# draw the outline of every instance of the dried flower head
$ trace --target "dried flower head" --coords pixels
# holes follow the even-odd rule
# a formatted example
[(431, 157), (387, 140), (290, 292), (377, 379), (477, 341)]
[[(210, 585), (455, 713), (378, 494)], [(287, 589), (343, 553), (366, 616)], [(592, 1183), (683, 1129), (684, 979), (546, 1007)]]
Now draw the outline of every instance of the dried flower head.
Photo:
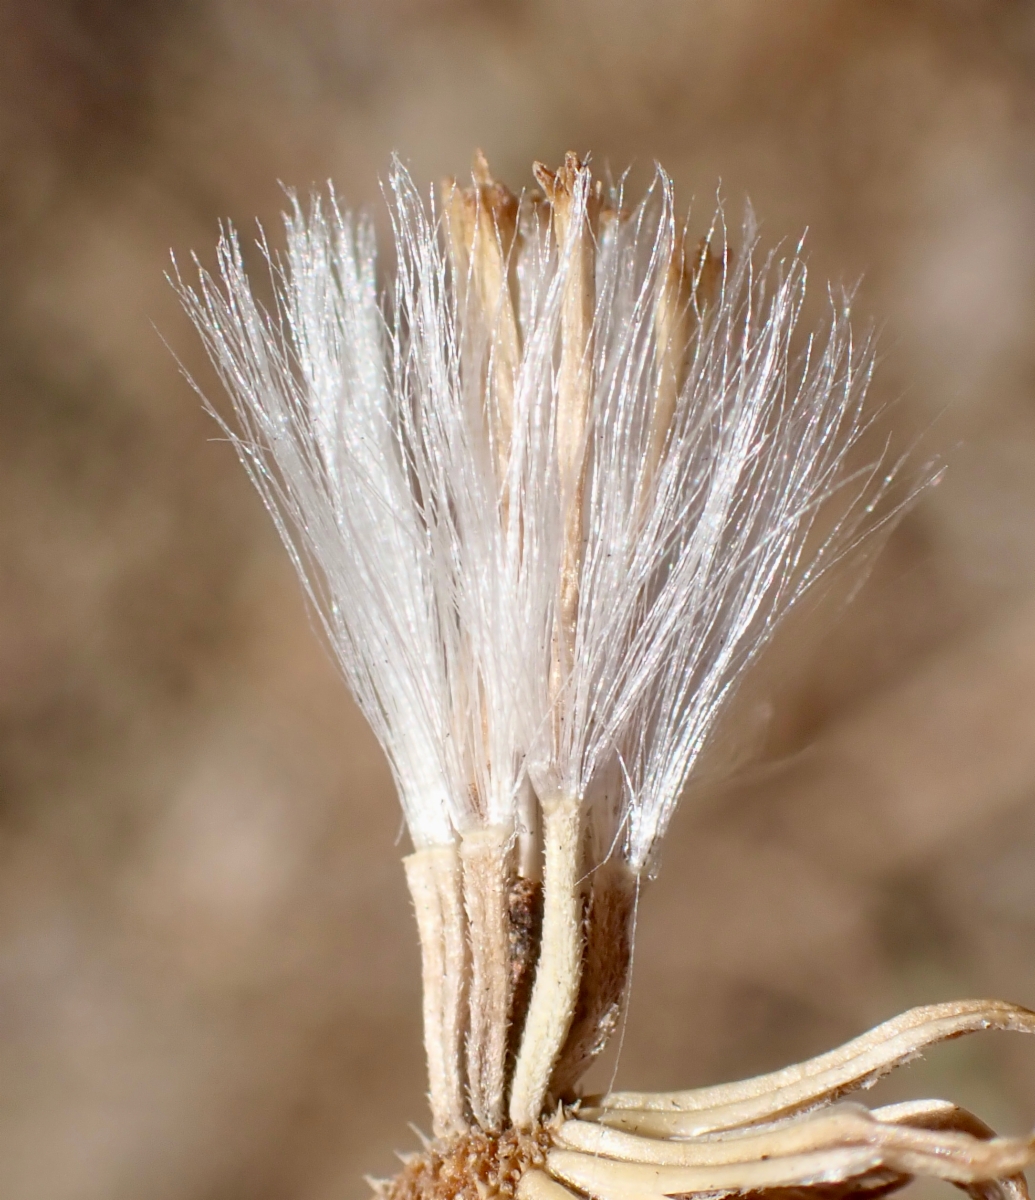
[[(283, 258), (261, 244), (275, 283), (272, 312), (254, 298), (232, 230), (219, 243), (219, 276), (180, 289), (234, 405), (226, 430), (273, 516), (352, 689), (390, 760), (415, 849), (405, 863), (423, 945), (425, 1038), (437, 1148), (406, 1179), (443, 1179), (484, 1140), (527, 1129), (537, 1153), (494, 1189), (563, 1190), (557, 1179), (599, 1198), (839, 1183), (876, 1191), (953, 1154), (930, 1141), (935, 1127), (973, 1164), (974, 1120), (932, 1111), (872, 1115), (855, 1108), (805, 1122), (788, 1116), (832, 1099), (930, 1041), (964, 1031), (955, 1011), (877, 1038), (867, 1052), (746, 1084), (669, 1097), (613, 1096), (543, 1130), (543, 1116), (568, 1099), (619, 1019), (628, 976), (636, 889), (724, 707), (781, 618), (835, 561), (897, 510), (887, 496), (896, 471), (880, 456), (857, 464), (872, 352), (851, 338), (847, 301), (835, 300), (824, 332), (798, 337), (807, 273), (798, 253), (759, 255), (750, 216), (734, 256), (720, 217), (701, 242), (689, 238), (661, 168), (644, 198), (629, 207), (621, 185), (606, 189), (574, 154), (555, 172), (536, 164), (538, 190), (512, 195), (477, 157), (470, 187), (449, 182), (426, 202), (397, 162), (388, 181), (397, 260), (393, 286), (379, 295), (372, 226), (341, 212), (334, 197), (291, 209)], [(1013, 1145), (980, 1179), (1010, 1174), (1029, 1150)], [(698, 1139), (763, 1123), (742, 1141)], [(1029, 1028), (1029, 1014), (1013, 1009), (999, 1022)]]

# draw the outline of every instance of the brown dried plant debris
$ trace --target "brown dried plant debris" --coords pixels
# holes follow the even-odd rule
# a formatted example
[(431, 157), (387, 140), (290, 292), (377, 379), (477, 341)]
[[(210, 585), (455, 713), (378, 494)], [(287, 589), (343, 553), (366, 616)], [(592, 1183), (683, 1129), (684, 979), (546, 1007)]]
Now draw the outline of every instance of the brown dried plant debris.
[(403, 1169), (390, 1180), (368, 1180), (380, 1200), (487, 1200), (491, 1197), (511, 1200), (522, 1176), (530, 1169), (540, 1169), (545, 1166), (547, 1153), (553, 1143), (552, 1132), (559, 1118), (524, 1131), (511, 1127), (498, 1135), (473, 1129), (445, 1141), (427, 1142), (422, 1151), (405, 1157)]

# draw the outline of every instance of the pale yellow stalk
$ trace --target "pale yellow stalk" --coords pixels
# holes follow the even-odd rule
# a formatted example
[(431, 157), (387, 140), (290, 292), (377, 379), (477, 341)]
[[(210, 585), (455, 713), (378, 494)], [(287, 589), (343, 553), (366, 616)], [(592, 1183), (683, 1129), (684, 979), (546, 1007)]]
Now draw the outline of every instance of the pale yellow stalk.
[(459, 856), (454, 846), (437, 846), (419, 850), (402, 860), (415, 911), (422, 954), (424, 1040), (427, 1062), (434, 1135), (446, 1138), (468, 1127), (462, 1080), (463, 1000), (466, 969), (465, 931), (461, 893), (461, 872)]

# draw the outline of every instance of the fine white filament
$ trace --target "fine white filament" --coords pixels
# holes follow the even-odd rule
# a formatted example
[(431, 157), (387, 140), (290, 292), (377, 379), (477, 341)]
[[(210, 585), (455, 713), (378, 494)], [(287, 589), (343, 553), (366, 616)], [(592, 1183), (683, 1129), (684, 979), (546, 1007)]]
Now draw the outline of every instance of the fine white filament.
[[(253, 294), (233, 230), (219, 241), (218, 274), (179, 288), (234, 405), (225, 428), (276, 522), (357, 700), (386, 751), (415, 846), (447, 845), (474, 828), (526, 829), (529, 807), (562, 796), (577, 801), (598, 864), (616, 850), (636, 874), (644, 870), (726, 701), (782, 616), (826, 568), (882, 517), (873, 515), (891, 476), (882, 461), (849, 465), (869, 422), (862, 406), (872, 360), (869, 345), (853, 343), (846, 302), (831, 301), (831, 318), (821, 334), (798, 338), (807, 272), (797, 252), (759, 256), (750, 215), (735, 255), (718, 220), (703, 245), (689, 247), (667, 175), (659, 168), (646, 197), (628, 209), (620, 187), (604, 193), (577, 159), (571, 166), (565, 221), (536, 193), (517, 198), (508, 228), (491, 206), (459, 253), (448, 198), (424, 200), (398, 162), (388, 179), (397, 261), (394, 284), (379, 295), (372, 226), (340, 210), (333, 194), (287, 213), (284, 257), (260, 244), (272, 277), (274, 306), (265, 309)], [(588, 325), (579, 344), (564, 340), (574, 286), (588, 292)], [(583, 397), (579, 422), (564, 415), (563, 388)], [(485, 262), (499, 265), (495, 295), (486, 284)]]

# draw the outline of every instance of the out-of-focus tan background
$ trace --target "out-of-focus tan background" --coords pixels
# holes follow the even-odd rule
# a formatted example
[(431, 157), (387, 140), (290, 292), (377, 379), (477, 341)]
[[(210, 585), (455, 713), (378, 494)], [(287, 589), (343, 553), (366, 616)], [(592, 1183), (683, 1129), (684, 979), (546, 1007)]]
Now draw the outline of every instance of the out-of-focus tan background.
[[(642, 905), (633, 1002), (617, 1076), (624, 1086), (685, 1086), (768, 1068), (823, 1049), (912, 1003), (987, 993), (1035, 1005), (1035, 10), (1020, 0), (5, 0), (0, 19), (0, 1191), (6, 1200), (326, 1200), (363, 1195), (362, 1173), (390, 1173), (393, 1150), (415, 1144), (406, 1122), (425, 1124), (416, 947), (400, 865), (400, 823), (385, 766), (312, 631), (293, 576), (258, 500), (179, 373), (173, 355), (205, 377), (197, 343), (164, 279), (170, 249), (211, 262), (218, 218), (276, 227), (281, 181), (307, 189), (331, 176), (348, 204), (380, 206), (379, 181), (397, 149), (421, 181), (464, 172), (476, 144), (514, 186), (530, 182), (530, 160), (586, 150), (642, 183), (655, 157), (707, 214), (720, 184), (732, 213), (750, 195), (770, 244), (808, 228), (813, 280), (861, 281), (856, 309), (882, 331), (876, 398), (896, 402), (895, 425), (944, 457), (949, 472), (899, 527), (852, 606), (821, 605), (782, 638), (741, 702), (738, 735), (760, 764), (684, 806)], [(950, 1094), (1013, 1133), (1035, 1123), (1035, 1051), (1004, 1034), (948, 1046), (881, 1094)]]

